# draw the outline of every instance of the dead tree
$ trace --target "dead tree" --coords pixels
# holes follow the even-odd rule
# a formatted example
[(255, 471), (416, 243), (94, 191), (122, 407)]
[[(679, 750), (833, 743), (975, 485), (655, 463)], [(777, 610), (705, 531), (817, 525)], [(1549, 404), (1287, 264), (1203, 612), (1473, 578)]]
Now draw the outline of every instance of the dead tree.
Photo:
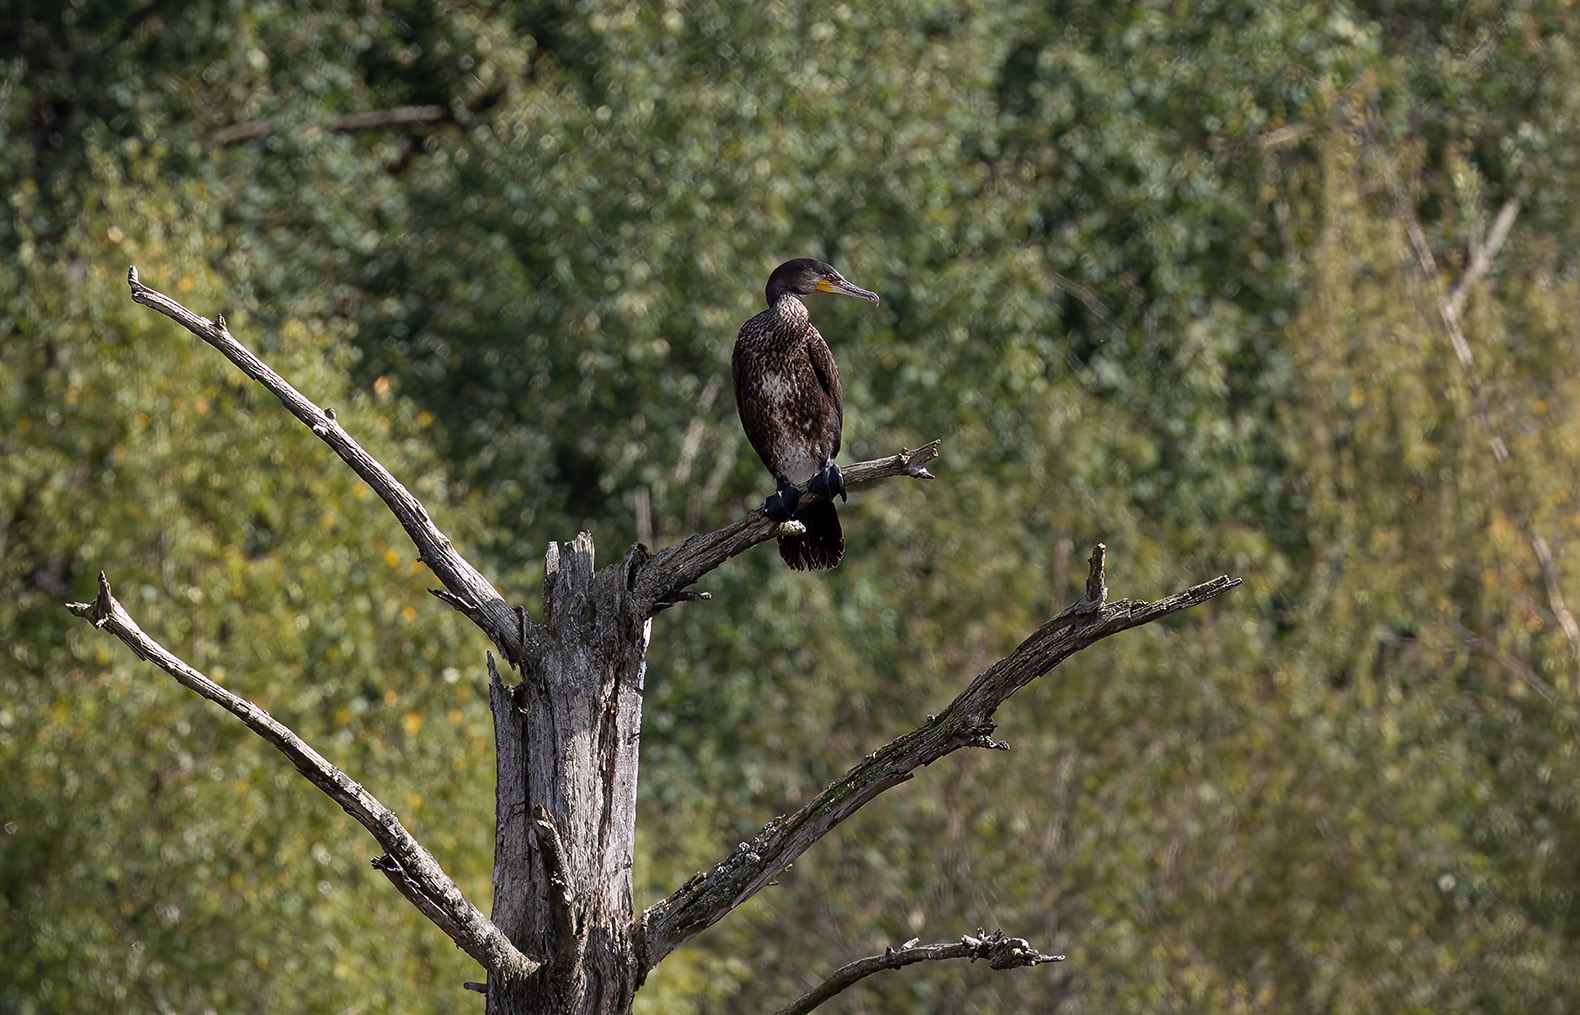
[[(115, 599), (102, 573), (97, 601), (68, 606), (201, 695), (218, 703), (286, 755), (302, 774), (366, 827), (386, 852), (374, 864), (404, 897), (484, 968), (487, 1013), (622, 1015), (656, 963), (779, 877), (798, 856), (871, 799), (912, 777), (917, 768), (962, 748), (996, 748), (994, 713), (1009, 696), (1074, 653), (1107, 636), (1213, 599), (1240, 582), (1224, 576), (1155, 602), (1106, 601), (1103, 546), (1093, 553), (1084, 597), (1033, 632), (1017, 649), (972, 680), (944, 711), (866, 757), (795, 813), (773, 819), (754, 837), (656, 903), (638, 912), (631, 891), (639, 740), (646, 651), (654, 615), (679, 603), (708, 598), (691, 586), (723, 562), (774, 536), (777, 525), (756, 511), (717, 531), (695, 535), (656, 554), (638, 543), (615, 562), (596, 569), (592, 539), (584, 532), (566, 545), (548, 544), (540, 617), (511, 604), (455, 550), (415, 497), (341, 428), (332, 411), (314, 404), (234, 339), (222, 318), (206, 319), (140, 283), (135, 268), (128, 275), (133, 299), (168, 316), (211, 345), (269, 391), (340, 456), (389, 506), (442, 586), (434, 594), (482, 628), (520, 680), (511, 685), (500, 678), (492, 653), (487, 658), (497, 747), (496, 848), (492, 918), (467, 899), (393, 812), (262, 709), (209, 680), (146, 635)], [(803, 1013), (873, 972), (940, 958), (986, 959), (994, 969), (1057, 961), (1020, 939), (980, 932), (935, 945), (910, 942), (849, 964), (782, 1010)], [(920, 449), (850, 466), (843, 473), (850, 487), (893, 477), (931, 478), (924, 467), (938, 452), (937, 441)]]

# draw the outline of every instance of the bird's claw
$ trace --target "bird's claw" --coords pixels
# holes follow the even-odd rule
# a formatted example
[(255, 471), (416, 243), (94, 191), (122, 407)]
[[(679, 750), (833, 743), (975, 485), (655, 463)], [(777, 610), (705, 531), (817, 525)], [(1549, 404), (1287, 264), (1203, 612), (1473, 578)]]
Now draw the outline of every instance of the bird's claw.
[(770, 519), (777, 522), (786, 522), (792, 518), (800, 497), (800, 490), (792, 485), (781, 483), (775, 493), (766, 500), (762, 508), (765, 515)]
[(831, 501), (837, 495), (842, 501), (847, 500), (846, 489), (841, 470), (831, 459), (825, 465), (824, 469), (809, 480), (807, 486), (808, 492), (824, 497)]

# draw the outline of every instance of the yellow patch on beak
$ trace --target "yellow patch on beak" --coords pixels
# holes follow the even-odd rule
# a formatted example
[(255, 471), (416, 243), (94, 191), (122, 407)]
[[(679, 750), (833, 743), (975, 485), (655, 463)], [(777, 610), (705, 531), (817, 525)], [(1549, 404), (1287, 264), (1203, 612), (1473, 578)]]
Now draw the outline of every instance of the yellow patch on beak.
[(816, 287), (819, 292), (827, 294), (835, 294), (839, 292), (834, 286), (832, 282), (825, 278), (818, 281)]

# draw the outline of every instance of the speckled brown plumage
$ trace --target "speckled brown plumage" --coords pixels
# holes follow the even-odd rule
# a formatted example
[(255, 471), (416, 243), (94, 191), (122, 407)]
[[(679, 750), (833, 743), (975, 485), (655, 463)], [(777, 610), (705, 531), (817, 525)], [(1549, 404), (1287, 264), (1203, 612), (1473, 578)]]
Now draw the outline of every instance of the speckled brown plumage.
[[(829, 347), (813, 324), (800, 296), (817, 292), (839, 293), (878, 302), (877, 295), (849, 284), (832, 266), (810, 259), (797, 259), (780, 266), (770, 277), (766, 292), (768, 308), (750, 319), (740, 330), (731, 359), (737, 407), (746, 435), (775, 480), (777, 491), (763, 507), (771, 517), (794, 518), (807, 528), (803, 535), (779, 538), (781, 558), (794, 569), (830, 569), (838, 564), (843, 554), (843, 537), (832, 497), (845, 493), (834, 459), (841, 447), (842, 395), (838, 371)], [(803, 484), (825, 498), (799, 508), (796, 487)]]

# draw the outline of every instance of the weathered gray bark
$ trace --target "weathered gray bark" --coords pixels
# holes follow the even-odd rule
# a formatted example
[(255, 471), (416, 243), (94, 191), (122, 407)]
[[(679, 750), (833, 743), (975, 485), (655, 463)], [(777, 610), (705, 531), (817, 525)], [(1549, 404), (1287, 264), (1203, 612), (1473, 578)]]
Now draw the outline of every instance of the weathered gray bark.
[[(1106, 601), (1102, 546), (1094, 550), (1085, 597), (1038, 629), (1015, 651), (976, 678), (943, 713), (877, 751), (794, 814), (770, 822), (760, 834), (644, 912), (635, 912), (631, 884), (643, 678), (652, 617), (675, 604), (708, 597), (689, 589), (727, 559), (773, 537), (778, 526), (756, 511), (716, 532), (694, 536), (656, 555), (636, 545), (620, 561), (596, 570), (592, 540), (585, 532), (565, 547), (550, 543), (546, 559), (542, 616), (535, 621), (507, 602), (453, 547), (415, 498), (346, 434), (329, 411), (315, 406), (236, 341), (220, 318), (208, 320), (141, 284), (131, 272), (132, 297), (179, 322), (269, 389), (383, 497), (445, 588), (434, 592), (485, 631), (522, 680), (508, 687), (488, 658), (497, 752), (495, 896), (492, 917), (482, 917), (388, 809), (259, 708), (218, 687), (146, 636), (113, 598), (104, 579), (97, 602), (70, 606), (205, 697), (218, 702), (287, 755), (309, 779), (361, 821), (389, 853), (374, 862), (399, 891), (487, 970), (486, 1011), (500, 1015), (627, 1015), (643, 978), (664, 956), (744, 902), (846, 817), (929, 762), (961, 748), (1002, 746), (992, 739), (995, 712), (1011, 695), (1070, 655), (1112, 634), (1210, 600), (1239, 583), (1221, 577), (1154, 603)], [(996, 968), (1056, 961), (1019, 940), (996, 935), (962, 938), (959, 944), (902, 947), (849, 965), (786, 1010), (803, 1012), (872, 972), (933, 959), (987, 957)], [(936, 443), (844, 469), (847, 487), (892, 477), (932, 478), (924, 467), (938, 452)]]
[(622, 1013), (630, 1010), (639, 975), (630, 939), (638, 751), (645, 658), (651, 622), (629, 594), (628, 581), (642, 554), (633, 552), (620, 566), (595, 572), (593, 542), (585, 532), (565, 548), (550, 544), (545, 568), (543, 616), (521, 662), (522, 682), (508, 689), (493, 676), (491, 692), (499, 749), (494, 922), (527, 952), (549, 958), (524, 984), (489, 984), (487, 1011), (491, 1013)]

